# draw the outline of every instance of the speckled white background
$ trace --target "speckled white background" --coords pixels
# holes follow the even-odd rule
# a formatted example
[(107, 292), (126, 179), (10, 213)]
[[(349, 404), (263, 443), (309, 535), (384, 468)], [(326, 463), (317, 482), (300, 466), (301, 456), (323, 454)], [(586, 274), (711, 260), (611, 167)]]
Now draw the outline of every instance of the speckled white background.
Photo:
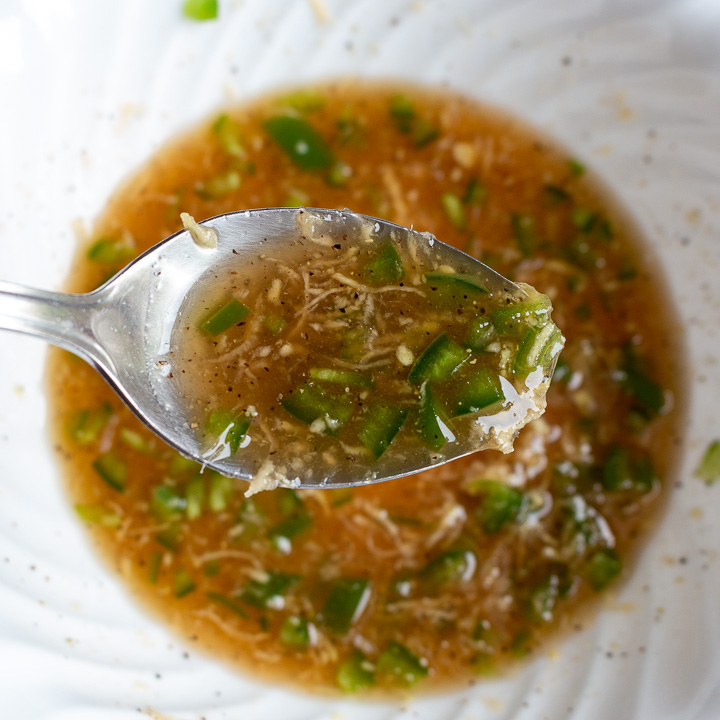
[(691, 366), (691, 412), (685, 460), (670, 508), (632, 579), (611, 598), (595, 625), (526, 665), (517, 675), (457, 693), (395, 704), (325, 701), (247, 680), (186, 649), (134, 606), (113, 576), (95, 559), (65, 500), (48, 448), (41, 382), (45, 349), (38, 341), (7, 334), (0, 335), (0, 698), (3, 716), (17, 720), (128, 720), (157, 712), (176, 720), (219, 720), (420, 718), (450, 720), (559, 720), (713, 720), (720, 716), (720, 522), (720, 487), (708, 488), (691, 476), (708, 441), (720, 435), (720, 281), (720, 2), (716, 0), (322, 0), (220, 0), (221, 20), (197, 25), (181, 19), (180, 0), (0, 0), (0, 278), (46, 288), (58, 287), (67, 271), (78, 221), (87, 228), (117, 183), (168, 137), (225, 102), (246, 97), (273, 86), (342, 74), (401, 77), (451, 86), (514, 111), (557, 136), (622, 195), (659, 253), (686, 323)]

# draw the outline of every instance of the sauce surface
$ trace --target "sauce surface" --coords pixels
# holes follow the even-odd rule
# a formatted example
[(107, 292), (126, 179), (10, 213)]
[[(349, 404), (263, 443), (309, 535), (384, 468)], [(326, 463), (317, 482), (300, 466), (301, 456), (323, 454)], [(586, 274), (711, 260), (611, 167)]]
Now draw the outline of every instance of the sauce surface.
[(320, 692), (402, 692), (463, 685), (533, 652), (562, 629), (583, 626), (581, 610), (629, 572), (638, 543), (658, 515), (679, 440), (682, 400), (677, 383), (682, 370), (673, 334), (675, 317), (653, 263), (631, 225), (577, 161), (517, 120), (451, 93), (351, 82), (280, 94), (231, 110), (179, 138), (156, 154), (109, 202), (90, 245), (77, 258), (67, 289), (86, 292), (105, 280), (137, 253), (180, 229), (180, 210), (201, 218), (240, 208), (298, 205), (351, 209), (425, 230), (479, 258), (515, 282), (527, 282), (552, 299), (555, 321), (567, 339), (549, 391), (546, 414), (523, 429), (510, 456), (491, 450), (388, 484), (336, 491), (279, 489), (245, 499), (243, 484), (206, 472), (164, 447), (140, 425), (91, 368), (64, 352), (52, 352), (48, 375), (54, 436), (72, 500), (104, 553), (142, 601), (193, 643), (251, 672)]

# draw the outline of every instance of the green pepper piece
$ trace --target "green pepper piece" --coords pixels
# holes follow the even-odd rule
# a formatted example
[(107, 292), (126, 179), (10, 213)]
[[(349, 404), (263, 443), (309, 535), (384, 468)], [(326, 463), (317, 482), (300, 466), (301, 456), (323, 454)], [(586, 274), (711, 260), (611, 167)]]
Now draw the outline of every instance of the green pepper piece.
[(106, 237), (100, 238), (94, 242), (87, 252), (88, 259), (98, 263), (112, 265), (127, 261), (134, 257), (136, 253), (136, 246), (134, 241), (129, 235), (122, 238)]
[(127, 462), (116, 450), (112, 449), (111, 450), (97, 457), (92, 465), (95, 470), (100, 476), (110, 487), (118, 492), (123, 492), (126, 484), (128, 469)]
[(449, 380), (457, 370), (470, 359), (470, 354), (462, 347), (453, 341), (446, 333), (442, 333), (428, 345), (414, 363), (409, 373), (408, 380), (411, 384), (419, 385), (426, 380), (437, 382), (443, 382)]
[(276, 499), (277, 510), (281, 517), (285, 517), (305, 509), (305, 503), (297, 492), (289, 488), (280, 488), (272, 491), (272, 497)]
[(710, 444), (695, 472), (696, 477), (709, 484), (715, 482), (720, 479), (720, 440), (716, 440)]
[(407, 96), (399, 95), (392, 98), (390, 102), (390, 114), (395, 122), (396, 126), (400, 132), (409, 133), (411, 129), (411, 121), (417, 116), (411, 100)]
[(476, 316), (469, 322), (466, 336), (463, 345), (474, 353), (482, 353), (488, 345), (496, 339), (497, 333), (494, 324), (487, 318), (480, 316)]
[(297, 650), (302, 650), (307, 648), (310, 643), (310, 627), (308, 622), (305, 618), (291, 615), (285, 618), (280, 630), (280, 641), (287, 646)]
[(580, 177), (585, 174), (585, 169), (584, 165), (575, 159), (572, 158), (568, 160), (568, 167), (571, 173), (576, 177)]
[(163, 558), (163, 553), (160, 551), (154, 551), (150, 556), (148, 562), (148, 570), (147, 579), (149, 583), (155, 585), (158, 581)]
[(606, 457), (603, 472), (602, 482), (605, 489), (609, 491), (634, 491), (644, 493), (652, 489), (655, 479), (655, 474), (650, 461), (647, 457), (633, 452), (627, 447), (616, 445), (611, 447)]
[(218, 9), (217, 0), (185, 0), (183, 7), (183, 13), (186, 18), (197, 21), (203, 21), (216, 19), (218, 15)]
[(566, 190), (557, 185), (547, 184), (544, 189), (547, 200), (550, 205), (558, 205), (568, 201), (571, 199), (571, 195)]
[(125, 427), (121, 427), (118, 432), (118, 439), (124, 444), (137, 452), (145, 454), (151, 454), (154, 450), (154, 445), (152, 441), (145, 438), (140, 433)]
[(661, 413), (665, 406), (665, 396), (663, 388), (644, 371), (642, 358), (637, 355), (631, 347), (625, 353), (620, 369), (621, 384), (626, 394), (636, 401), (651, 419)]
[(195, 474), (201, 471), (202, 467), (199, 463), (183, 456), (178, 453), (173, 453), (170, 463), (169, 473), (171, 477), (184, 476), (191, 474)]
[(466, 489), (474, 494), (483, 494), (483, 500), (478, 509), (478, 515), (481, 526), (486, 534), (494, 534), (498, 532), (506, 525), (516, 520), (523, 504), (523, 493), (498, 481), (485, 479), (480, 479), (467, 484)]
[(109, 511), (101, 505), (91, 504), (76, 504), (75, 509), (78, 516), (86, 522), (108, 528), (117, 528), (120, 524), (122, 520), (120, 516), (116, 513)]
[(520, 344), (513, 366), (513, 374), (523, 379), (531, 372), (539, 368), (545, 368), (548, 364), (560, 351), (564, 345), (564, 339), (558, 328), (552, 322), (542, 326), (532, 326), (528, 328)]
[(291, 92), (281, 97), (278, 103), (280, 105), (291, 108), (301, 113), (307, 113), (314, 112), (321, 109), (325, 106), (325, 96), (316, 88), (302, 88)]
[(356, 692), (372, 686), (375, 682), (375, 667), (362, 652), (356, 649), (339, 665), (336, 679), (339, 686), (344, 692)]
[(266, 328), (274, 335), (280, 334), (287, 326), (287, 321), (282, 317), (273, 313), (264, 316), (262, 321)]
[(306, 207), (310, 205), (311, 199), (308, 193), (296, 188), (292, 188), (288, 193), (285, 199), (284, 205), (287, 207)]
[(213, 602), (218, 604), (230, 610), (242, 618), (247, 619), (248, 615), (243, 608), (232, 599), (222, 594), (212, 591), (206, 591), (206, 597)]
[(213, 442), (219, 441), (222, 437), (224, 443), (228, 446), (233, 454), (238, 451), (251, 423), (251, 418), (243, 412), (238, 415), (234, 415), (231, 411), (224, 409), (213, 411), (208, 419), (206, 427), (207, 434), (211, 437)]
[(227, 507), (230, 496), (235, 492), (234, 480), (215, 472), (211, 472), (209, 484), (208, 505), (212, 512), (223, 512)]
[(393, 681), (403, 685), (409, 687), (428, 675), (428, 667), (414, 654), (406, 647), (395, 641), (391, 641), (380, 656), (377, 663), (377, 674), (387, 677)]
[(527, 597), (526, 609), (529, 619), (536, 623), (550, 623), (554, 618), (555, 607), (560, 596), (560, 580), (557, 574), (552, 574), (544, 580), (533, 588), (532, 588)]
[(349, 387), (373, 388), (374, 384), (372, 377), (366, 374), (358, 372), (328, 368), (311, 368), (309, 371), (309, 377), (313, 380), (321, 381)]
[(366, 264), (363, 271), (363, 275), (371, 284), (380, 285), (399, 282), (405, 275), (404, 265), (397, 249), (393, 244), (389, 244), (375, 256), (375, 258)]
[(382, 456), (394, 439), (407, 418), (408, 410), (400, 407), (384, 403), (373, 403), (369, 407), (362, 420), (358, 434), (359, 439), (372, 453), (376, 459)]
[(324, 432), (333, 436), (337, 436), (350, 418), (354, 408), (352, 400), (345, 396), (334, 396), (310, 383), (306, 383), (288, 394), (281, 402), (281, 406), (294, 417), (304, 423), (310, 425), (320, 418), (324, 423)]
[(113, 411), (109, 403), (104, 403), (98, 408), (81, 410), (74, 413), (68, 426), (68, 433), (75, 442), (82, 446), (86, 446), (97, 441), (112, 415)]
[(622, 571), (622, 562), (617, 552), (612, 549), (603, 548), (595, 552), (588, 561), (585, 569), (585, 573), (588, 581), (595, 591), (599, 592), (605, 589)]
[(370, 581), (363, 578), (347, 578), (337, 580), (323, 605), (322, 614), (323, 624), (335, 635), (342, 636), (346, 634), (362, 614), (368, 603), (372, 591)]
[(550, 322), (550, 314), (552, 310), (551, 300), (545, 295), (538, 295), (517, 303), (500, 307), (494, 310), (492, 314), (492, 320), (499, 335), (514, 335), (528, 325), (535, 326), (541, 326)]
[(467, 215), (461, 199), (455, 193), (447, 192), (442, 194), (441, 199), (441, 203), (444, 211), (451, 224), (457, 229), (462, 231), (467, 227)]
[(173, 523), (170, 527), (158, 532), (155, 536), (155, 540), (161, 545), (173, 553), (178, 552), (182, 531), (181, 526), (177, 523)]
[(530, 257), (536, 248), (538, 241), (535, 218), (534, 215), (527, 213), (511, 213), (511, 225), (515, 239), (524, 257)]
[(180, 515), (186, 511), (187, 503), (186, 498), (177, 493), (174, 489), (166, 485), (158, 485), (153, 488), (150, 504), (151, 512), (161, 521), (166, 521)]
[(185, 489), (185, 497), (186, 505), (185, 509), (188, 520), (192, 520), (200, 517), (203, 511), (205, 496), (205, 485), (204, 480), (201, 476), (197, 476), (188, 483)]
[(185, 569), (180, 569), (175, 572), (174, 581), (175, 596), (177, 599), (184, 597), (196, 589), (196, 585), (191, 575)]
[(424, 569), (420, 571), (419, 578), (426, 592), (435, 593), (448, 584), (469, 580), (474, 574), (477, 567), (477, 557), (472, 551), (459, 549), (449, 551), (432, 560)]
[(326, 182), (332, 187), (338, 188), (345, 187), (352, 176), (352, 168), (347, 164), (341, 161), (336, 161), (330, 169), (326, 177)]
[(292, 549), (292, 539), (309, 528), (313, 523), (312, 517), (307, 511), (303, 510), (286, 518), (272, 528), (269, 532), (269, 537), (276, 550), (284, 554), (288, 554)]
[(579, 206), (575, 206), (571, 212), (571, 220), (574, 226), (579, 230), (583, 232), (589, 232), (597, 222), (598, 218), (596, 213), (586, 208)]
[(354, 492), (352, 488), (333, 488), (330, 492), (332, 497), (331, 506), (334, 508), (340, 507), (352, 501), (354, 496)]
[(336, 161), (330, 148), (325, 141), (306, 119), (291, 115), (280, 115), (267, 119), (262, 125), (272, 138), (297, 166), (305, 170), (329, 169)]
[(479, 369), (467, 378), (463, 379), (459, 386), (455, 401), (455, 416), (482, 412), (486, 414), (491, 414), (501, 409), (501, 405), (505, 400), (505, 396), (499, 381), (499, 377), (488, 369), (483, 367)]
[(416, 414), (414, 427), (424, 444), (434, 451), (439, 451), (447, 441), (455, 441), (455, 436), (449, 426), (448, 421), (428, 382), (426, 380), (421, 387), (419, 407)]
[(223, 150), (230, 156), (240, 159), (244, 159), (248, 156), (241, 142), (241, 131), (239, 125), (231, 118), (226, 114), (222, 114), (217, 119), (212, 126), (212, 130)]
[(242, 183), (242, 178), (238, 170), (231, 168), (212, 176), (204, 181), (196, 183), (195, 191), (197, 195), (206, 200), (211, 200), (225, 196), (238, 189)]
[(237, 299), (233, 298), (222, 305), (205, 319), (201, 324), (201, 329), (214, 337), (236, 325), (246, 318), (250, 313), (250, 309)]
[(447, 273), (436, 271), (425, 273), (425, 279), (430, 290), (429, 299), (435, 304), (447, 307), (457, 305), (461, 307), (476, 302), (486, 295), (488, 291), (477, 277), (470, 274), (454, 273)]
[(476, 178), (472, 178), (468, 183), (463, 200), (464, 204), (469, 205), (479, 206), (483, 205), (487, 197), (487, 188)]
[(267, 572), (267, 576), (263, 581), (251, 580), (242, 590), (238, 599), (252, 607), (277, 609), (284, 604), (284, 595), (299, 582), (301, 576), (271, 570)]

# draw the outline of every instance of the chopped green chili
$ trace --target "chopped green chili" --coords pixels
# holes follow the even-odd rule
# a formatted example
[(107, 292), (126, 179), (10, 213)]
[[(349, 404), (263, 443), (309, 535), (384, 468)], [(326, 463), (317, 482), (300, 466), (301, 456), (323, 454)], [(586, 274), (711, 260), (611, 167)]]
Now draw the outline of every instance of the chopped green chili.
[(250, 309), (241, 302), (235, 298), (232, 298), (210, 314), (201, 324), (201, 329), (214, 337), (236, 325), (246, 318), (250, 313)]
[(527, 213), (511, 213), (510, 219), (514, 237), (524, 257), (530, 257), (536, 248), (538, 241), (536, 227), (536, 223), (534, 215)]
[(443, 333), (428, 345), (413, 365), (408, 376), (408, 380), (411, 384), (418, 385), (427, 379), (436, 382), (443, 382), (448, 380), (471, 358), (467, 350), (453, 341), (446, 333)]
[(465, 194), (463, 198), (463, 203), (472, 206), (481, 206), (487, 198), (487, 188), (476, 178), (471, 178), (467, 186)]
[(173, 523), (171, 526), (159, 532), (155, 536), (155, 540), (162, 546), (173, 553), (178, 552), (182, 531), (181, 526), (177, 523)]
[(655, 474), (650, 459), (646, 456), (625, 446), (616, 445), (611, 447), (605, 459), (602, 481), (604, 488), (609, 491), (629, 490), (644, 493), (651, 490), (655, 482)]
[(160, 551), (154, 551), (150, 556), (148, 562), (148, 568), (147, 579), (149, 583), (155, 585), (158, 581), (163, 558), (163, 553)]
[(206, 432), (214, 439), (222, 439), (233, 454), (238, 451), (251, 423), (251, 418), (245, 413), (235, 414), (229, 410), (221, 409), (213, 412), (208, 419), (206, 427)]
[(720, 479), (720, 440), (714, 440), (707, 449), (700, 463), (695, 472), (696, 476), (707, 483), (713, 483)]
[(314, 380), (326, 382), (351, 387), (373, 388), (374, 384), (372, 377), (366, 374), (354, 371), (340, 370), (332, 368), (311, 368), (309, 371), (309, 377)]
[(172, 488), (166, 485), (160, 485), (153, 488), (150, 504), (151, 509), (154, 515), (161, 521), (166, 521), (182, 514), (186, 512), (187, 504), (187, 499)]
[(589, 232), (593, 227), (597, 221), (598, 218), (596, 213), (588, 209), (581, 206), (575, 206), (571, 212), (571, 221), (575, 227), (584, 232)]
[(428, 667), (419, 658), (403, 645), (395, 641), (391, 641), (379, 657), (377, 664), (377, 673), (397, 683), (409, 687), (428, 675)]
[(121, 427), (118, 432), (118, 439), (124, 444), (137, 452), (145, 454), (151, 454), (154, 449), (154, 444), (138, 432), (126, 427)]
[(306, 383), (288, 394), (281, 402), (281, 406), (294, 417), (309, 426), (318, 420), (323, 420), (325, 433), (334, 436), (338, 435), (349, 419), (353, 411), (353, 403), (351, 399), (345, 396), (335, 396), (317, 387), (311, 383)]
[(483, 495), (482, 501), (478, 509), (478, 517), (485, 534), (495, 534), (508, 524), (514, 522), (519, 515), (523, 502), (523, 493), (518, 490), (498, 481), (486, 479), (472, 481), (466, 485), (466, 489), (473, 494)]
[(332, 497), (331, 502), (331, 506), (334, 508), (340, 507), (352, 501), (354, 496), (354, 492), (352, 488), (333, 488), (330, 492)]
[(241, 141), (241, 131), (239, 126), (231, 117), (226, 114), (222, 114), (217, 119), (212, 126), (212, 130), (223, 150), (229, 155), (235, 158), (241, 159), (245, 159), (247, 155)]
[(583, 176), (585, 172), (585, 166), (577, 160), (572, 158), (568, 160), (568, 166), (571, 172), (574, 176), (579, 177)]
[(112, 408), (109, 403), (104, 403), (98, 408), (81, 410), (74, 413), (68, 425), (68, 433), (72, 439), (80, 445), (85, 446), (96, 442), (112, 416), (113, 412)]
[(118, 492), (123, 492), (126, 485), (128, 470), (128, 466), (126, 460), (115, 450), (110, 450), (96, 458), (92, 464), (93, 467), (98, 474), (110, 487)]
[(376, 459), (382, 456), (394, 439), (406, 420), (409, 410), (385, 403), (373, 403), (369, 407), (362, 420), (358, 434), (359, 439), (372, 453)]
[(537, 295), (520, 302), (495, 309), (492, 314), (492, 321), (499, 335), (515, 334), (528, 325), (538, 326), (549, 323), (552, 306), (549, 298), (545, 295)]
[(341, 161), (336, 161), (330, 169), (326, 177), (327, 183), (332, 187), (340, 188), (346, 185), (352, 175), (352, 168), (347, 164)]
[(119, 526), (122, 520), (121, 516), (116, 513), (109, 511), (101, 505), (91, 504), (76, 504), (75, 509), (78, 516), (83, 520), (89, 523), (109, 528), (115, 528)]
[(185, 569), (180, 569), (175, 572), (174, 579), (175, 598), (181, 598), (196, 590), (196, 585), (191, 575)]
[(371, 591), (370, 581), (363, 578), (341, 578), (335, 582), (322, 608), (322, 614), (323, 624), (333, 633), (340, 636), (345, 635), (359, 618), (368, 603)]
[(272, 570), (266, 573), (266, 577), (262, 580), (251, 580), (243, 589), (237, 598), (251, 607), (276, 609), (284, 604), (284, 595), (299, 582), (300, 576)]
[(371, 284), (382, 285), (399, 282), (405, 275), (405, 270), (400, 256), (394, 244), (388, 244), (385, 248), (378, 253), (375, 258), (366, 264), (363, 271), (363, 275)]
[(287, 325), (287, 321), (282, 317), (273, 313), (264, 316), (262, 321), (265, 327), (274, 335), (278, 335), (286, 329)]
[(505, 398), (498, 376), (486, 368), (482, 367), (460, 382), (455, 400), (454, 415), (459, 416), (483, 411), (487, 414), (493, 414), (489, 411), (500, 410)]
[(223, 512), (227, 507), (229, 498), (235, 492), (235, 487), (233, 479), (219, 474), (213, 471), (210, 475), (208, 498), (208, 506), (212, 512)]
[(212, 591), (206, 592), (206, 597), (213, 602), (222, 606), (231, 611), (242, 618), (247, 619), (248, 615), (240, 605), (232, 599), (222, 594)]
[(310, 626), (306, 618), (292, 615), (286, 617), (281, 627), (279, 636), (282, 643), (289, 647), (298, 650), (302, 650), (308, 647), (310, 643)]
[(209, 200), (225, 196), (239, 188), (242, 182), (242, 178), (239, 171), (231, 168), (212, 176), (204, 181), (196, 183), (195, 192), (204, 199)]
[(544, 189), (547, 201), (552, 205), (557, 205), (568, 201), (571, 199), (571, 195), (565, 190), (557, 185), (547, 184)]
[(136, 255), (136, 245), (133, 239), (129, 235), (122, 238), (108, 237), (101, 237), (92, 244), (87, 253), (88, 259), (94, 262), (111, 265), (129, 261)]
[(190, 480), (185, 489), (186, 508), (185, 509), (188, 520), (194, 520), (202, 515), (205, 499), (205, 483), (203, 477), (199, 476)]
[(445, 413), (428, 382), (426, 380), (421, 387), (419, 406), (415, 418), (415, 430), (425, 445), (436, 451), (440, 450), (448, 440), (454, 440), (455, 436), (449, 426)]
[(488, 345), (496, 339), (497, 335), (496, 329), (493, 323), (487, 318), (480, 316), (476, 316), (469, 322), (466, 336), (463, 345), (474, 353), (482, 353)]
[(325, 141), (306, 119), (291, 115), (280, 115), (266, 119), (263, 126), (273, 139), (295, 164), (305, 170), (329, 169), (334, 164), (335, 160), (333, 153)]
[(431, 292), (430, 298), (431, 302), (448, 308), (453, 305), (464, 306), (482, 298), (487, 294), (487, 290), (478, 278), (469, 274), (436, 272), (425, 273), (425, 279)]
[(526, 332), (520, 344), (513, 366), (513, 374), (521, 378), (525, 377), (536, 368), (545, 366), (559, 353), (563, 346), (565, 340), (557, 327), (550, 323), (543, 326), (529, 327)]
[(285, 206), (290, 207), (305, 207), (310, 205), (311, 200), (309, 194), (299, 189), (294, 188), (289, 191), (285, 200)]
[(325, 96), (319, 89), (310, 87), (300, 89), (292, 92), (281, 97), (277, 104), (292, 108), (301, 113), (310, 113), (321, 109), (325, 106), (326, 100)]
[(661, 413), (665, 406), (665, 394), (663, 388), (644, 371), (644, 358), (640, 357), (633, 348), (627, 348), (620, 369), (620, 382), (625, 392), (638, 403), (641, 409), (651, 418)]
[(603, 548), (595, 552), (588, 561), (585, 569), (585, 573), (588, 581), (595, 591), (602, 591), (622, 572), (622, 562), (619, 556), (615, 550)]
[(435, 593), (448, 584), (469, 580), (473, 575), (477, 567), (477, 560), (475, 554), (469, 550), (458, 549), (449, 551), (432, 560), (419, 574), (420, 581), (426, 592)]
[(339, 687), (346, 692), (356, 692), (372, 686), (375, 682), (375, 667), (361, 651), (357, 650), (353, 650), (349, 657), (344, 660), (339, 666), (336, 679)]
[(218, 15), (218, 7), (217, 0), (185, 0), (183, 4), (183, 13), (186, 18), (197, 21), (203, 21), (216, 19)]
[(444, 211), (447, 217), (455, 228), (459, 230), (464, 230), (467, 225), (467, 217), (465, 209), (461, 199), (456, 194), (449, 192), (444, 192), (441, 197), (441, 203)]
[(531, 589), (527, 597), (526, 609), (529, 619), (536, 623), (548, 623), (552, 621), (554, 616), (555, 607), (560, 596), (560, 580), (557, 574), (551, 574), (547, 578)]
[(390, 114), (398, 130), (403, 133), (410, 135), (416, 148), (422, 147), (436, 138), (439, 134), (438, 128), (426, 118), (417, 115), (411, 100), (405, 96), (400, 95), (392, 98), (390, 104)]
[(284, 554), (288, 554), (292, 548), (292, 541), (295, 537), (311, 527), (313, 523), (312, 517), (308, 512), (303, 510), (286, 518), (273, 527), (269, 532), (269, 537), (275, 549)]

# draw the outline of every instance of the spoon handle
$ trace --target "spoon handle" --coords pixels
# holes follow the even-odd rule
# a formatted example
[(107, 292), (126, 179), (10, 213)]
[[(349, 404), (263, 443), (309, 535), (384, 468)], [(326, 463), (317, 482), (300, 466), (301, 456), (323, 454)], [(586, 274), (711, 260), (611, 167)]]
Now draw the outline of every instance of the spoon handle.
[(109, 358), (97, 339), (93, 329), (94, 308), (103, 300), (98, 294), (66, 294), (34, 289), (6, 282), (0, 281), (0, 329), (15, 331), (43, 339), (52, 344), (70, 351), (97, 366), (108, 366)]

